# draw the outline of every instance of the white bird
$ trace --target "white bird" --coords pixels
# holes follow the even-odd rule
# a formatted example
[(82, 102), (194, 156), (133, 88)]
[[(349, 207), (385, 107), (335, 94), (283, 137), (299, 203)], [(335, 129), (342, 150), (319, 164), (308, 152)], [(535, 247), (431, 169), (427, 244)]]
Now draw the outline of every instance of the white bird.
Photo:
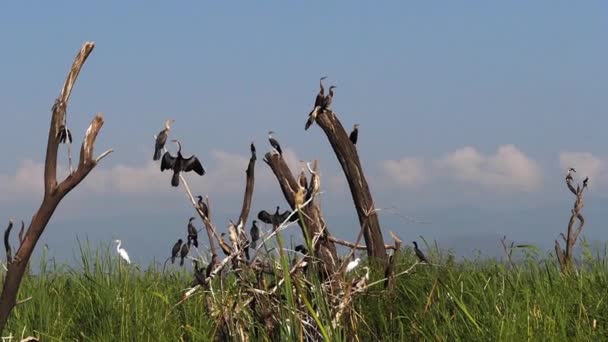
[(121, 248), (121, 240), (116, 240), (113, 242), (117, 243), (117, 247), (116, 248), (119, 255), (121, 257), (129, 264), (130, 264), (130, 259), (125, 249), (123, 248)]
[(356, 258), (356, 259), (352, 261), (347, 264), (345, 272), (347, 273), (351, 271), (356, 268), (359, 264), (360, 260), (360, 258)]

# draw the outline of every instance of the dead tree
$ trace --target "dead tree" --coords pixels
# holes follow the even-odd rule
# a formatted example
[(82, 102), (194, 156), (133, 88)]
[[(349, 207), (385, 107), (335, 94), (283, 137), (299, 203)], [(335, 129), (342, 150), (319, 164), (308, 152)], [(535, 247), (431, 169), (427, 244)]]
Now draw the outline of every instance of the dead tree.
[(372, 256), (380, 259), (386, 262), (387, 256), (384, 246), (384, 242), (377, 214), (374, 208), (374, 203), (366, 180), (363, 171), (356, 147), (351, 141), (348, 134), (337, 117), (335, 112), (328, 110), (323, 110), (318, 115), (315, 122), (320, 126), (325, 133), (331, 145), (342, 168), (348, 183), (357, 213), (360, 224), (363, 229), (363, 235), (366, 243), (368, 256)]
[[(567, 235), (560, 234), (565, 244), (565, 254), (558, 240), (555, 240), (555, 252), (562, 271), (567, 271), (572, 267), (573, 255), (573, 249), (585, 223), (584, 217), (582, 216), (581, 211), (583, 207), (583, 192), (587, 187), (588, 177), (584, 180), (582, 184), (577, 184), (576, 189), (572, 183), (574, 181), (570, 170), (566, 176), (566, 184), (568, 188), (576, 197), (569, 221), (567, 231)], [(575, 230), (575, 225), (578, 218), (579, 223)]]
[[(321, 210), (317, 202), (311, 203), (306, 206), (299, 206), (303, 203), (302, 198), (302, 190), (299, 183), (294, 176), (283, 158), (281, 154), (268, 152), (265, 156), (264, 161), (269, 165), (276, 177), (285, 198), (292, 209), (300, 208), (304, 222), (298, 221), (304, 235), (311, 239), (318, 236), (319, 240), (317, 249), (315, 249), (315, 256), (322, 261), (326, 271), (330, 274), (334, 273), (337, 261), (337, 253), (335, 245), (329, 238), (330, 235), (322, 215)], [(310, 197), (316, 194), (309, 194)]]
[(48, 137), (44, 174), (44, 196), (41, 206), (34, 215), (19, 247), (13, 258), (9, 262), (0, 300), (0, 332), (4, 329), (9, 315), (16, 304), (17, 293), (25, 270), (36, 244), (61, 200), (89, 174), (102, 158), (111, 153), (111, 149), (103, 153), (97, 158), (93, 158), (93, 151), (96, 138), (104, 122), (101, 114), (96, 115), (87, 130), (81, 147), (78, 168), (58, 184), (57, 177), (57, 158), (60, 139), (59, 133), (65, 118), (67, 105), (71, 92), (81, 68), (94, 47), (94, 43), (86, 42), (76, 57), (59, 96), (56, 100), (52, 110), (52, 115)]

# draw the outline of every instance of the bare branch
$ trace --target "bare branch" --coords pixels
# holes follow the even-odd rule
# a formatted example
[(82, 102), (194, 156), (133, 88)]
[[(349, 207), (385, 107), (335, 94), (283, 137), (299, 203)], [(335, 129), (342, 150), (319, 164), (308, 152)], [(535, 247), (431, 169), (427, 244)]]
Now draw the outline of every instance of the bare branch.
[[(329, 236), (328, 239), (332, 242), (351, 248), (358, 250), (367, 250), (367, 247), (364, 245), (359, 245), (343, 240), (337, 238), (333, 236)], [(399, 248), (394, 245), (384, 245), (384, 249), (389, 250), (395, 250)]]
[(13, 225), (13, 223), (12, 219), (11, 219), (5, 231), (4, 236), (4, 242), (6, 254), (7, 262), (7, 267), (11, 264), (12, 260), (12, 252), (10, 244), (10, 233), (12, 229)]

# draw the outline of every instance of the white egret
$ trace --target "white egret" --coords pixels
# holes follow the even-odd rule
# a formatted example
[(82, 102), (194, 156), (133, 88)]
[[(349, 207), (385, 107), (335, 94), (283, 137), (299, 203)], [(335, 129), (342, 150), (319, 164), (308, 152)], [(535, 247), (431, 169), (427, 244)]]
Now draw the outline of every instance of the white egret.
[(359, 264), (360, 262), (360, 258), (356, 258), (356, 259), (352, 261), (347, 264), (345, 272), (347, 273), (351, 271), (356, 268)]
[(117, 243), (117, 247), (116, 248), (118, 253), (121, 258), (125, 260), (129, 265), (130, 263), (130, 259), (125, 249), (123, 248), (121, 248), (121, 240), (116, 240), (113, 242)]

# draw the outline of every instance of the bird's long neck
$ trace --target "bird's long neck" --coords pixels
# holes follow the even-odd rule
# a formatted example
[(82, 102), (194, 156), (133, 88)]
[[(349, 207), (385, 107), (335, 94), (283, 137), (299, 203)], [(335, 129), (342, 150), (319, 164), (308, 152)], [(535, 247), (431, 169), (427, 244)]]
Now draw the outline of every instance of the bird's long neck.
[(117, 244), (117, 247), (116, 248), (118, 252), (120, 250), (121, 242), (120, 240)]

